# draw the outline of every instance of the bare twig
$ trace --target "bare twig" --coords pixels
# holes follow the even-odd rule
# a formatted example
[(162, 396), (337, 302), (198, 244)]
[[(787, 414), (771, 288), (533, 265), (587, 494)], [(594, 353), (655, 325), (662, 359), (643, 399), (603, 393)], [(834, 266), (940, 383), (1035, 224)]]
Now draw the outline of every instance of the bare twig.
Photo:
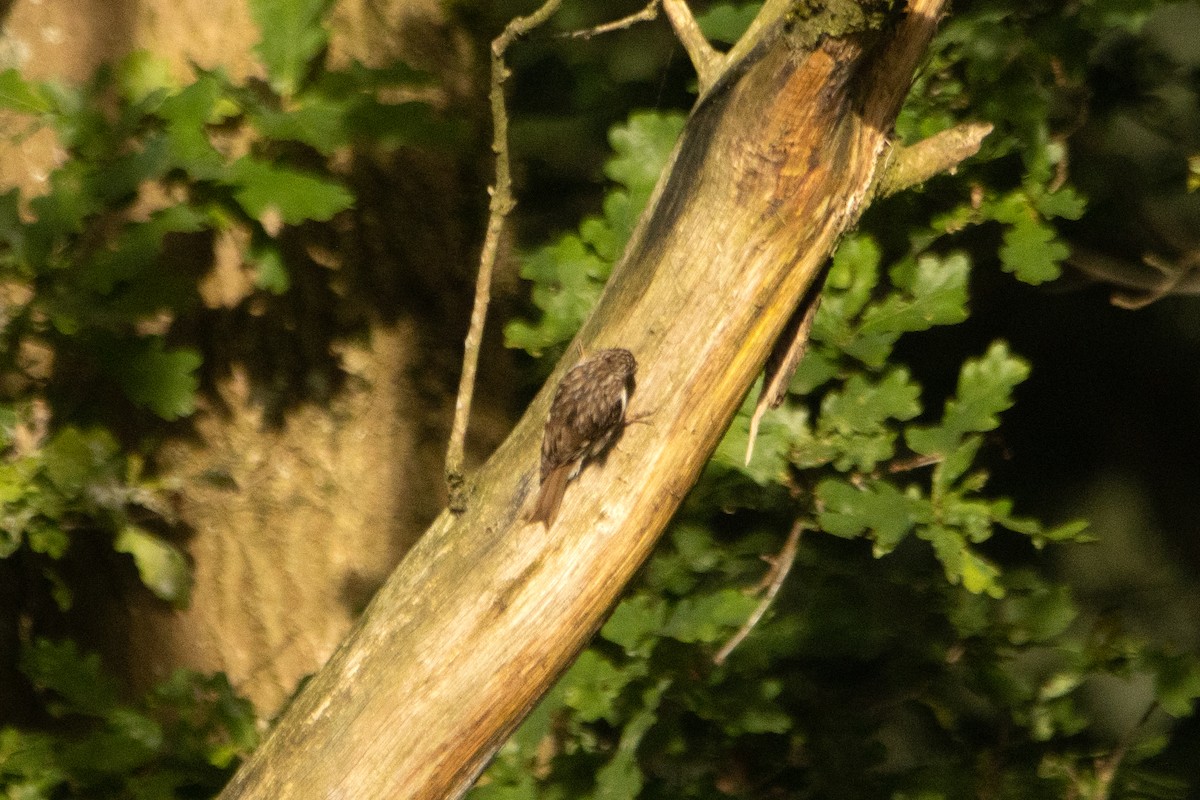
[[(937, 464), (944, 460), (944, 456), (940, 455), (924, 455), (919, 454), (906, 458), (897, 460), (886, 464), (884, 471), (889, 474), (896, 474), (910, 471)], [(878, 470), (875, 476), (878, 477)]]
[(1114, 750), (1106, 756), (1095, 760), (1095, 776), (1097, 784), (1095, 798), (1108, 798), (1118, 770), (1121, 764), (1138, 735), (1144, 728), (1159, 708), (1158, 701), (1153, 701), (1136, 724), (1126, 732)]
[(445, 470), (449, 493), (449, 507), (455, 511), (464, 511), (466, 503), (463, 467), (466, 432), (469, 419), (480, 350), (490, 297), (491, 281), (505, 219), (515, 206), (511, 188), (510, 157), (507, 137), (508, 121), (504, 95), (504, 83), (509, 74), (503, 57), (507, 48), (517, 39), (544, 23), (558, 10), (563, 0), (548, 0), (532, 14), (511, 20), (500, 35), (492, 41), (491, 87), (489, 96), (494, 128), (492, 149), (496, 156), (496, 178), (491, 193), (488, 223), (482, 250), (470, 327), (465, 341), (463, 365), (448, 449)]
[(735, 648), (745, 639), (765, 614), (782, 586), (795, 560), (801, 534), (809, 525), (803, 520), (796, 520), (780, 552), (774, 556), (763, 556), (770, 566), (760, 585), (766, 590), (758, 606), (732, 638), (714, 655), (713, 660), (716, 665), (722, 665)]
[(712, 47), (703, 33), (685, 0), (663, 0), (663, 8), (676, 34), (687, 53), (697, 72), (701, 96), (714, 83), (721, 70), (724, 58), (717, 50)]
[(596, 36), (631, 27), (635, 24), (645, 21), (651, 21), (657, 18), (661, 0), (651, 0), (642, 10), (615, 21), (599, 25), (591, 28), (559, 34), (559, 36), (586, 40)]

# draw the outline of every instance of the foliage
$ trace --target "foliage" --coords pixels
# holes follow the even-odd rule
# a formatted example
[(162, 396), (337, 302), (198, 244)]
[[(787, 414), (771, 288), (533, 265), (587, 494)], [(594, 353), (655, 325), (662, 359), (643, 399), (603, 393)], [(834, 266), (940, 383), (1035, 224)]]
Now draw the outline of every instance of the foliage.
[(57, 723), (53, 732), (34, 732), (13, 727), (0, 727), (0, 785), (6, 789), (5, 797), (38, 800), (64, 796), (164, 800), (185, 796), (209, 796), (220, 790), (241, 757), (254, 747), (258, 737), (253, 707), (234, 693), (224, 676), (207, 677), (180, 669), (135, 705), (121, 702), (116, 682), (105, 672), (95, 654), (83, 655), (73, 643), (36, 639), (24, 647), (20, 669), (46, 698), (47, 708)]
[(590, 216), (582, 222), (577, 233), (565, 234), (556, 241), (537, 250), (522, 262), (521, 276), (535, 283), (531, 300), (544, 313), (536, 323), (516, 319), (506, 326), (506, 341), (510, 347), (523, 348), (536, 355), (549, 348), (561, 346), (574, 335), (595, 302), (609, 275), (612, 265), (622, 252), (683, 126), (683, 113), (634, 113), (625, 125), (614, 126), (609, 137), (613, 152), (604, 169), (605, 175), (619, 186), (605, 196), (602, 216)]
[[(954, 394), (935, 404), (895, 352), (902, 339), (967, 320), (974, 262), (991, 261), (1031, 285), (1055, 279), (1068, 252), (1056, 223), (1085, 215), (1085, 199), (1065, 181), (1063, 141), (1055, 132), (1064, 85), (1082, 86), (1090, 50), (1111, 30), (1135, 28), (1149, 7), (1112, 3), (1029, 6), (1014, 21), (1011, 3), (978, 1), (958, 9), (946, 22), (896, 129), (900, 139), (914, 141), (968, 117), (991, 119), (999, 128), (975, 163), (938, 182), (939, 192), (898, 199), (865, 219), (861, 231), (844, 240), (833, 261), (808, 349), (784, 406), (764, 418), (752, 463), (744, 464), (753, 391), (660, 547), (594, 642), (504, 748), (471, 796), (480, 800), (564, 797), (1182, 797), (1189, 790), (1183, 778), (1156, 767), (1175, 719), (1190, 717), (1200, 694), (1200, 659), (1126, 629), (1119, 616), (1082, 605), (1069, 588), (1048, 575), (1042, 550), (1088, 543), (1082, 521), (1049, 526), (1016, 513), (1010, 499), (988, 495), (988, 463), (995, 458), (994, 434), (1031, 367), (1000, 340), (961, 365)], [(613, 261), (586, 234), (599, 223), (593, 219), (522, 262), (541, 317), (509, 324), (508, 343), (538, 355), (574, 335)], [(756, 609), (784, 535), (797, 522), (806, 529), (791, 575), (765, 616), (726, 661), (712, 657)], [(651, 132), (642, 172), (650, 181), (674, 142), (673, 115), (638, 114), (613, 132)], [(701, 20), (710, 35), (730, 40), (749, 18), (746, 8), (717, 4)], [(1114, 722), (1097, 694), (1116, 681), (1135, 708)], [(610, 172), (616, 198), (633, 192)]]
[(158, 483), (139, 475), (139, 461), (123, 455), (114, 437), (102, 428), (82, 429), (66, 425), (43, 442), (36, 441), (37, 432), (10, 407), (0, 407), (6, 423), (0, 430), (4, 448), (12, 454), (0, 467), (0, 496), (5, 504), (0, 529), (0, 558), (9, 558), (23, 546), (43, 557), (41, 569), (52, 589), (55, 602), (64, 610), (72, 605), (72, 591), (52, 564), (66, 555), (75, 535), (85, 535), (97, 529), (115, 532), (114, 548), (131, 555), (146, 586), (162, 599), (180, 605), (187, 602), (191, 576), (184, 556), (172, 543), (146, 530), (137, 520), (150, 515), (169, 522), (174, 517)]
[(253, 713), (223, 678), (179, 672), (136, 705), (125, 704), (94, 656), (84, 656), (69, 640), (58, 645), (36, 637), (40, 629), (62, 625), (41, 600), (47, 592), (61, 612), (72, 608), (77, 594), (62, 565), (110, 553), (131, 561), (146, 589), (176, 607), (188, 603), (192, 568), (178, 545), (171, 486), (153, 477), (153, 448), (167, 425), (194, 413), (208, 355), (199, 320), (214, 307), (202, 288), (219, 269), (244, 279), (240, 297), (220, 300), (227, 309), (262, 316), (264, 305), (289, 299), (297, 272), (314, 266), (304, 243), (351, 210), (357, 200), (345, 174), (350, 148), (385, 152), (407, 143), (430, 147), (454, 143), (454, 131), (415, 98), (429, 78), (402, 64), (376, 70), (356, 63), (336, 71), (325, 66), (327, 0), (249, 0), (262, 34), (257, 50), (268, 80), (234, 81), (221, 70), (194, 69), (194, 79), (179, 83), (165, 62), (146, 52), (133, 53), (80, 86), (26, 80), (15, 68), (0, 72), (0, 108), (24, 123), (23, 134), (50, 129), (63, 155), (38, 194), (23, 196), (15, 189), (0, 195), (0, 425), (0, 567), (30, 586), (19, 601), (20, 627), (5, 605), (1, 638), (23, 644), (22, 671), (43, 702), (30, 713), (34, 727), (0, 730), (0, 795), (13, 798), (81, 796), (159, 798), (212, 795), (256, 738)]
[[(215, 261), (219, 242), (241, 242), (237, 256), (263, 295), (288, 293), (296, 254), (285, 245), (295, 228), (333, 219), (353, 205), (354, 195), (326, 161), (351, 143), (393, 145), (427, 136), (436, 126), (425, 103), (381, 101), (380, 90), (419, 86), (426, 79), (404, 66), (372, 70), (356, 64), (341, 72), (323, 69), (325, 2), (258, 0), (250, 5), (264, 32), (258, 49), (274, 88), (233, 82), (220, 71), (198, 71), (196, 81), (177, 86), (164, 63), (147, 53), (135, 53), (81, 87), (25, 81), (13, 68), (0, 73), (0, 106), (29, 116), (31, 126), (50, 126), (68, 157), (49, 176), (45, 193), (25, 199), (14, 189), (0, 197), (0, 275), (6, 299), (0, 343), (0, 371), (13, 389), (3, 410), (5, 526), (0, 556), (9, 556), (22, 544), (57, 559), (69, 548), (69, 531), (93, 527), (111, 532), (116, 551), (132, 554), (145, 584), (166, 600), (187, 601), (187, 566), (174, 546), (135, 523), (134, 509), (170, 522), (161, 487), (140, 477), (141, 460), (124, 453), (117, 436), (102, 426), (72, 427), (71, 415), (97, 414), (93, 404), (76, 405), (77, 398), (117, 391), (132, 405), (168, 422), (194, 412), (203, 356), (174, 329), (202, 305), (199, 285)], [(50, 412), (36, 441), (17, 444), (33, 408)]]

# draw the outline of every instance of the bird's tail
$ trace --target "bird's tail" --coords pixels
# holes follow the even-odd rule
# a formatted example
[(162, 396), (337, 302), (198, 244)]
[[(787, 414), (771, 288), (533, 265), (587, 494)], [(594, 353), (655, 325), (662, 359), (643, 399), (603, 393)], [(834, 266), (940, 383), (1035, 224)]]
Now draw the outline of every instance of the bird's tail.
[(548, 530), (552, 525), (557, 515), (569, 480), (571, 476), (571, 463), (558, 466), (551, 471), (542, 482), (535, 508), (529, 519), (530, 523), (543, 522)]

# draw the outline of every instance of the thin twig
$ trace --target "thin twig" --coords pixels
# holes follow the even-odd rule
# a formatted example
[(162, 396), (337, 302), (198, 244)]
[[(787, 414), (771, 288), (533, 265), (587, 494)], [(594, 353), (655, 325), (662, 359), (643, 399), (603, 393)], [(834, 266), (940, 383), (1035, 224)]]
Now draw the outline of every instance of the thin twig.
[(1115, 749), (1107, 756), (1095, 759), (1095, 775), (1097, 783), (1097, 798), (1108, 798), (1119, 767), (1130, 749), (1139, 733), (1147, 724), (1159, 708), (1158, 701), (1153, 701), (1143, 715), (1135, 725), (1125, 733)]
[(631, 27), (639, 22), (652, 21), (657, 18), (661, 0), (652, 0), (642, 10), (615, 21), (599, 25), (591, 28), (561, 33), (559, 36), (586, 40), (596, 36)]
[(712, 86), (720, 72), (724, 57), (710, 44), (700, 28), (685, 0), (663, 0), (663, 8), (678, 38), (682, 44), (697, 72), (700, 91), (701, 95)]
[(745, 639), (765, 614), (782, 586), (795, 560), (801, 534), (809, 525), (803, 520), (796, 520), (780, 552), (774, 556), (763, 558), (770, 564), (770, 568), (764, 577), (760, 586), (765, 586), (766, 590), (758, 606), (741, 627), (713, 658), (714, 663), (718, 666), (722, 665), (735, 648)]
[(512, 194), (508, 138), (508, 120), (504, 94), (504, 83), (509, 74), (503, 57), (507, 48), (516, 40), (542, 24), (557, 12), (563, 0), (548, 0), (532, 14), (511, 20), (500, 35), (491, 42), (491, 87), (489, 96), (494, 130), (492, 149), (496, 156), (496, 178), (491, 193), (488, 223), (483, 245), (469, 330), (465, 341), (463, 366), (446, 460), (446, 476), (449, 492), (449, 507), (456, 512), (464, 510), (466, 503), (463, 467), (466, 432), (469, 420), (479, 356), (490, 298), (491, 281), (505, 219), (516, 205)]
[[(889, 474), (896, 474), (904, 472), (913, 471), (928, 466), (936, 465), (944, 460), (944, 456), (940, 455), (925, 455), (917, 454), (910, 457), (896, 460), (885, 465), (884, 471)], [(878, 477), (878, 470), (875, 476)]]

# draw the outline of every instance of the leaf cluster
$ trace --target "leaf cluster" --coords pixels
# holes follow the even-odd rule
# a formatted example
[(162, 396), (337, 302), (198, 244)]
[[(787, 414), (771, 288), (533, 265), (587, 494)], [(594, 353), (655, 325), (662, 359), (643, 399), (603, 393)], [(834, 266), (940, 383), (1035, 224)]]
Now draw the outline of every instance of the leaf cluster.
[[(897, 126), (897, 137), (912, 142), (970, 117), (998, 123), (979, 160), (936, 182), (941, 191), (899, 198), (842, 243), (831, 265), (808, 349), (783, 406), (763, 418), (752, 463), (744, 464), (753, 391), (641, 577), (591, 645), (502, 751), (472, 795), (479, 798), (824, 797), (1183, 797), (1187, 782), (1155, 767), (1176, 720), (1193, 715), (1200, 692), (1200, 659), (1124, 630), (1119, 614), (1088, 609), (1045, 571), (1045, 548), (1087, 545), (1085, 522), (1050, 525), (1017, 513), (1010, 499), (989, 494), (989, 463), (997, 455), (996, 432), (1032, 367), (999, 340), (961, 364), (951, 396), (931, 398), (895, 352), (900, 340), (968, 320), (975, 263), (993, 262), (1027, 284), (1053, 281), (1068, 253), (1055, 224), (1085, 215), (1086, 199), (1066, 181), (1062, 138), (1064, 96), (1081, 86), (1089, 50), (1109, 32), (1136, 27), (1151, 4), (1100, 2), (1072, 5), (969, 2), (948, 18)], [(509, 324), (508, 343), (538, 355), (569, 339), (597, 295), (614, 257), (591, 245), (583, 227), (523, 261), (540, 319)], [(712, 657), (758, 609), (788, 529), (798, 523), (807, 529), (787, 582), (745, 640), (719, 665)], [(713, 36), (732, 39), (750, 15), (747, 8), (717, 3), (703, 19)], [(616, 129), (656, 130), (664, 138), (642, 155), (670, 153), (672, 133), (641, 115)], [(1109, 697), (1115, 694), (1133, 710), (1113, 719)], [(663, 158), (643, 165), (643, 175), (656, 176)]]
[[(356, 202), (347, 167), (354, 152), (386, 154), (405, 144), (441, 149), (454, 143), (457, 129), (435, 118), (427, 101), (430, 77), (406, 66), (329, 68), (326, 63), (328, 0), (249, 0), (250, 10), (263, 35), (256, 49), (267, 79), (234, 80), (221, 69), (192, 68), (192, 77), (181, 82), (157, 56), (140, 51), (101, 69), (83, 86), (27, 80), (17, 69), (0, 70), (0, 107), (22, 126), (13, 137), (50, 134), (62, 155), (37, 191), (0, 193), (0, 564), (6, 575), (34, 578), (20, 602), (21, 627), (3, 634), (24, 647), (23, 671), (50, 716), (43, 729), (0, 731), (0, 794), (8, 798), (207, 796), (217, 790), (237, 757), (254, 745), (253, 713), (222, 678), (178, 673), (138, 705), (124, 704), (93, 656), (84, 656), (69, 642), (52, 644), (36, 637), (54, 611), (71, 608), (76, 594), (62, 561), (111, 551), (131, 560), (143, 584), (157, 597), (178, 607), (188, 603), (192, 568), (174, 539), (173, 487), (155, 479), (147, 454), (165, 426), (194, 414), (209, 349), (199, 331), (217, 306), (252, 316), (292, 295), (299, 270), (318, 271), (310, 242), (329, 234)], [(213, 282), (239, 287), (214, 299)]]
[[(176, 549), (131, 520), (131, 505), (168, 523), (167, 504), (139, 474), (140, 460), (123, 454), (117, 433), (97, 424), (97, 397), (142, 410), (163, 421), (185, 418), (195, 410), (203, 355), (181, 330), (203, 304), (201, 286), (220, 262), (245, 274), (252, 291), (238, 302), (288, 292), (297, 251), (288, 238), (301, 227), (328, 222), (354, 205), (354, 196), (334, 165), (350, 146), (386, 148), (447, 138), (424, 101), (387, 99), (427, 84), (427, 77), (404, 66), (372, 70), (356, 63), (341, 71), (325, 69), (325, 0), (254, 0), (250, 8), (263, 33), (257, 49), (269, 80), (236, 83), (220, 70), (195, 69), (195, 80), (180, 84), (162, 61), (146, 52), (136, 52), (79, 87), (25, 80), (15, 68), (0, 72), (0, 107), (25, 116), (29, 130), (51, 128), (65, 156), (37, 195), (23, 198), (16, 188), (0, 196), (0, 278), (5, 300), (0, 326), (0, 369), (5, 395), (4, 533), (0, 556), (9, 556), (21, 545), (57, 558), (70, 546), (67, 531), (95, 527), (112, 533), (115, 549), (132, 555), (146, 584), (158, 595), (176, 602), (187, 601), (187, 566)], [(22, 426), (17, 409), (50, 409), (40, 439), (18, 452), (12, 432)], [(70, 427), (72, 416), (88, 420), (85, 427)]]
[(146, 527), (144, 520), (171, 522), (174, 516), (162, 486), (141, 474), (141, 461), (125, 455), (112, 435), (103, 429), (66, 426), (39, 442), (33, 419), (18, 414), (12, 406), (0, 406), (0, 441), (12, 455), (0, 463), (0, 497), (3, 501), (3, 515), (0, 519), (0, 559), (10, 557), (24, 546), (34, 557), (58, 607), (65, 610), (72, 605), (72, 589), (55, 567), (55, 562), (66, 556), (75, 537), (93, 537), (102, 532), (111, 535), (114, 550), (131, 555), (143, 583), (158, 597), (179, 606), (187, 603), (191, 583), (190, 568), (181, 551), (171, 542)]
[(118, 686), (94, 654), (83, 654), (73, 642), (36, 639), (23, 648), (20, 669), (44, 697), (52, 723), (44, 733), (9, 726), (0, 728), (0, 783), (9, 798), (45, 800), (58, 797), (133, 798), (152, 800), (210, 796), (219, 791), (240, 760), (259, 740), (252, 705), (235, 693), (223, 675), (208, 677), (185, 670), (177, 671), (136, 703), (122, 702)]
[(24, 200), (15, 189), (0, 197), (0, 275), (11, 289), (3, 331), (7, 370), (19, 370), (17, 356), (34, 344), (48, 347), (76, 373), (84, 370), (118, 386), (132, 402), (170, 421), (193, 411), (200, 355), (193, 347), (170, 347), (163, 338), (164, 326), (200, 305), (199, 282), (215, 262), (214, 241), (236, 242), (236, 269), (246, 269), (258, 290), (277, 294), (289, 291), (292, 256), (285, 246), (289, 229), (327, 221), (354, 205), (354, 196), (330, 163), (350, 146), (393, 147), (403, 143), (428, 144), (447, 135), (423, 101), (384, 102), (385, 94), (418, 89), (428, 78), (404, 66), (373, 70), (356, 64), (340, 72), (322, 67), (326, 33), (321, 18), (329, 3), (258, 1), (250, 5), (264, 32), (258, 49), (271, 80), (237, 84), (220, 70), (199, 70), (194, 82), (176, 85), (163, 62), (146, 52), (135, 53), (80, 87), (25, 81), (14, 68), (0, 73), (0, 106), (29, 116), (31, 127), (51, 126), (68, 158), (48, 176), (45, 193)]
[(506, 324), (505, 339), (508, 346), (523, 349), (534, 355), (565, 345), (578, 329), (598, 297), (616, 260), (622, 252), (683, 126), (685, 117), (682, 113), (636, 112), (625, 123), (614, 126), (609, 135), (613, 153), (604, 166), (605, 175), (615, 184), (604, 197), (602, 214), (586, 217), (575, 232), (568, 233), (522, 258), (520, 275), (533, 282), (532, 303), (543, 313), (537, 321), (517, 319)]

